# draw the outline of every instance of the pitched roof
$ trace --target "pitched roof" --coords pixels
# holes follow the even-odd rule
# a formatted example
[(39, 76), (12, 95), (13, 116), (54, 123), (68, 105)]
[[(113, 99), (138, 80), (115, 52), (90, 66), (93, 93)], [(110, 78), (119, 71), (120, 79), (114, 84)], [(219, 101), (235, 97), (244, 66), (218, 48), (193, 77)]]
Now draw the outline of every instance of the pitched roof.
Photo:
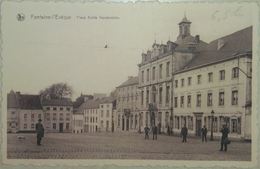
[(60, 99), (46, 99), (42, 101), (42, 105), (45, 106), (73, 106), (73, 104), (71, 100), (72, 99), (67, 98), (64, 98)]
[(20, 108), (23, 109), (42, 109), (40, 98), (40, 96), (38, 95), (27, 95), (21, 94), (20, 97)]
[(115, 99), (112, 97), (103, 97), (105, 98), (89, 100), (88, 101), (83, 103), (79, 108), (79, 112), (80, 111), (84, 109), (95, 109), (99, 108), (100, 103), (101, 104), (110, 103), (114, 103)]
[(40, 97), (39, 95), (35, 95), (21, 94), (20, 92), (16, 92), (12, 91), (7, 95), (7, 108), (12, 108), (29, 109), (42, 109), (41, 103), (40, 101)]
[[(206, 46), (205, 47), (200, 49), (193, 59), (181, 70), (175, 73), (177, 73), (182, 72), (188, 70), (205, 65), (233, 58), (236, 54), (240, 54), (250, 52), (252, 51), (252, 26), (246, 28), (215, 40), (211, 42)], [(222, 47), (218, 49), (219, 43), (222, 43)]]
[(86, 109), (95, 109), (99, 108), (99, 106), (101, 99), (96, 99), (94, 100), (90, 100), (86, 102), (83, 103), (79, 108), (79, 110)]
[(127, 86), (134, 85), (139, 83), (139, 80), (137, 76), (133, 77), (132, 77), (127, 80), (117, 87), (118, 88)]

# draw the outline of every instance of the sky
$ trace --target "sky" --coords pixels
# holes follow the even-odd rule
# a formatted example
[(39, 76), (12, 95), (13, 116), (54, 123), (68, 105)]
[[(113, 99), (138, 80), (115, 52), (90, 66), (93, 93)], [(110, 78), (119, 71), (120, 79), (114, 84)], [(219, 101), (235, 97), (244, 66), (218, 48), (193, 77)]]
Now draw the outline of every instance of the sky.
[[(72, 86), (74, 92), (73, 99), (81, 94), (105, 93), (109, 93), (126, 80), (130, 76), (138, 76), (138, 64), (141, 60), (141, 53), (150, 49), (155, 40), (158, 43), (166, 43), (168, 40), (175, 41), (178, 35), (178, 24), (185, 15), (192, 22), (191, 27), (191, 34), (195, 36), (198, 34), (203, 41), (208, 42), (237, 31), (253, 24), (253, 19), (254, 11), (251, 3), (224, 3), (220, 4), (216, 3), (147, 3), (127, 4), (113, 3), (109, 4), (99, 3), (71, 3), (60, 2), (56, 3), (50, 2), (24, 2), (18, 3), (5, 1), (2, 6), (1, 13), (2, 17), (1, 26), (2, 35), (3, 79), (3, 86), (6, 93), (11, 90), (18, 91), (29, 94), (35, 94), (54, 83), (65, 82)], [(34, 19), (38, 16), (52, 16), (56, 14), (71, 17), (71, 19), (64, 20), (58, 19)], [(17, 13), (25, 15), (25, 20), (21, 21), (17, 20)], [(77, 16), (89, 18), (87, 16), (97, 17), (98, 19), (78, 19)], [(99, 19), (101, 17), (113, 17), (117, 19)], [(103, 48), (106, 44), (109, 48)]]

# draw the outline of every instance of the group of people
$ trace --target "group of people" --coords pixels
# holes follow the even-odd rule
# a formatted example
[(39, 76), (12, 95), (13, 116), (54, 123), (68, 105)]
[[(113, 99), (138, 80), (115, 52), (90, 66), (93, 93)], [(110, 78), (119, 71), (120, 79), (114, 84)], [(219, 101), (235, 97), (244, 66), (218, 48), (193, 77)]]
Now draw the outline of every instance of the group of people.
[[(157, 140), (157, 136), (158, 130), (157, 126), (153, 126), (152, 128), (153, 140)], [(145, 135), (145, 139), (148, 139), (149, 141), (149, 135), (150, 129), (147, 125), (144, 129)]]
[[(230, 142), (228, 138), (229, 130), (226, 125), (223, 125), (223, 126), (220, 132), (222, 133), (221, 140), (221, 146), (220, 151), (227, 151), (227, 145), (231, 143)], [(188, 129), (185, 124), (181, 129), (181, 133), (180, 133), (182, 138), (182, 142), (185, 143), (187, 142), (188, 130)], [(208, 131), (205, 125), (201, 128), (200, 133), (201, 131), (202, 142), (207, 142), (207, 133)], [(157, 140), (157, 134), (158, 130), (157, 126), (153, 126), (152, 128), (153, 140)], [(146, 124), (146, 127), (144, 129), (145, 135), (145, 139), (149, 139), (149, 135), (150, 129)], [(169, 131), (169, 126), (168, 129)], [(168, 131), (167, 132), (169, 135)]]

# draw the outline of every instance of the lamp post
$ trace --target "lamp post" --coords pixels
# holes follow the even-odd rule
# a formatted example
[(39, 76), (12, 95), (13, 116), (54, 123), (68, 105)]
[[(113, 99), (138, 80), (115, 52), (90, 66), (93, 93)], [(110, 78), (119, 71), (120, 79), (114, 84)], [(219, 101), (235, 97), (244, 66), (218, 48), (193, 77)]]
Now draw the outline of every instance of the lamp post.
[(211, 135), (210, 140), (213, 141), (213, 123), (214, 115), (214, 111), (212, 109), (211, 114)]

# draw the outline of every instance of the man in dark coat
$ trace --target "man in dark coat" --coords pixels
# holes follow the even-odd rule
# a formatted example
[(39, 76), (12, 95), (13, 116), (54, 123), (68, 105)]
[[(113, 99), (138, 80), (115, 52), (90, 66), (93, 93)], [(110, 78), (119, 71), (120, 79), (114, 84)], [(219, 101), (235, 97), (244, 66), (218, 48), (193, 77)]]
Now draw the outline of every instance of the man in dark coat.
[(157, 126), (154, 126), (153, 129), (153, 140), (157, 140), (157, 134), (158, 130)]
[(44, 128), (41, 122), (43, 120), (39, 119), (37, 124), (36, 125), (37, 140), (37, 145), (39, 145), (40, 147), (41, 143), (42, 137), (44, 137)]
[(204, 125), (202, 129), (201, 130), (202, 138), (202, 142), (205, 142), (203, 141), (207, 142), (207, 129), (205, 125)]
[(145, 135), (145, 139), (149, 139), (149, 132), (150, 130), (148, 126), (146, 125), (145, 129), (144, 127)]
[(221, 146), (220, 151), (223, 151), (223, 145), (224, 147), (224, 151), (227, 151), (228, 138), (229, 130), (226, 125), (223, 125), (223, 128), (221, 130), (222, 135), (221, 140)]
[(188, 130), (185, 124), (184, 126), (181, 130), (181, 135), (183, 139), (182, 142), (187, 142), (187, 138)]

